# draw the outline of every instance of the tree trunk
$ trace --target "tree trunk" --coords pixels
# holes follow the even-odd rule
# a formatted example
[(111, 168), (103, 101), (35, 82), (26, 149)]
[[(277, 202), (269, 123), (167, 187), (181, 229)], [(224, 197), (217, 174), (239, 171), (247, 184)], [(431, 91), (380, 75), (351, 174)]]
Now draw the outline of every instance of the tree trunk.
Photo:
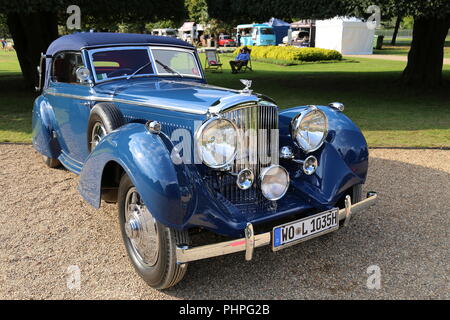
[(396, 40), (398, 32), (402, 18), (401, 16), (398, 16), (396, 22), (394, 29), (394, 30), (391, 41), (391, 45), (394, 46), (396, 45)]
[(408, 63), (402, 74), (402, 82), (407, 85), (413, 86), (418, 86), (431, 88), (436, 87), (442, 84), (443, 53), (444, 49), (445, 38), (448, 32), (450, 25), (450, 15), (446, 15), (448, 16), (438, 19), (431, 17), (414, 19), (413, 34), (413, 38), (410, 50), (408, 54)]
[(45, 52), (50, 43), (58, 37), (57, 17), (55, 13), (49, 12), (34, 12), (32, 13), (9, 13), (7, 16), (7, 23), (14, 42), (14, 46), (26, 85), (30, 88), (34, 88), (37, 82), (37, 67), (39, 63), (41, 53)]

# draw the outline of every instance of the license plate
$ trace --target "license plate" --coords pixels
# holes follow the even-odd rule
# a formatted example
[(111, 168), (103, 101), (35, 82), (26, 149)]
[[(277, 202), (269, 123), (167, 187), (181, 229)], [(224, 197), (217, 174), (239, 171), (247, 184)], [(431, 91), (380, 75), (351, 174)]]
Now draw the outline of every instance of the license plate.
[(275, 227), (272, 233), (272, 246), (273, 252), (295, 244), (337, 230), (339, 227), (338, 208), (333, 208), (333, 209), (299, 220)]

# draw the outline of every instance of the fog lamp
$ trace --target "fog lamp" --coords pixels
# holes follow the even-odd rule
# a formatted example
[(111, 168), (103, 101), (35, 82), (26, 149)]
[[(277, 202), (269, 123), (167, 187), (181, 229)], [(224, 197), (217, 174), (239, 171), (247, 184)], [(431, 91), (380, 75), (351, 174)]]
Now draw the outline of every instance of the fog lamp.
[(310, 175), (314, 174), (318, 166), (318, 162), (316, 158), (314, 156), (310, 156), (306, 158), (303, 164), (303, 170), (305, 174)]
[(249, 189), (252, 185), (254, 181), (254, 173), (249, 169), (244, 169), (240, 171), (237, 176), (236, 183), (239, 188), (243, 190), (245, 190)]
[(278, 165), (271, 165), (270, 167), (264, 168), (261, 172), (260, 178), (261, 184), (261, 190), (264, 196), (269, 200), (275, 201), (283, 197), (287, 191), (290, 183), (289, 175), (286, 169)]

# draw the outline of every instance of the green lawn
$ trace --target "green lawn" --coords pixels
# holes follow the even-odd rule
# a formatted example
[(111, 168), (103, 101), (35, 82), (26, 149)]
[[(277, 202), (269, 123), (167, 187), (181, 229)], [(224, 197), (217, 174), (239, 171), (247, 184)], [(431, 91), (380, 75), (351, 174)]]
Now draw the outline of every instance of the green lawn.
[[(382, 49), (379, 50), (375, 49), (373, 51), (374, 54), (381, 54), (396, 55), (400, 55), (407, 56), (410, 48), (409, 46), (404, 46), (398, 45), (394, 46), (388, 45), (383, 45)], [(444, 50), (444, 58), (450, 58), (450, 47), (445, 47)]]
[[(406, 56), (408, 54), (412, 40), (412, 38), (404, 38), (406, 37), (397, 38), (396, 42), (396, 46), (390, 46), (391, 37), (385, 37), (383, 41), (383, 45), (382, 49), (378, 50), (374, 49), (374, 54), (404, 55)], [(444, 50), (444, 58), (450, 58), (450, 37), (446, 37), (445, 41)]]
[(36, 95), (34, 92), (24, 89), (23, 85), (18, 61), (14, 52), (6, 52), (0, 49), (0, 142), (31, 142), (31, 114), (33, 102)]
[[(223, 56), (224, 73), (206, 73), (210, 84), (239, 89), (243, 87), (239, 80), (241, 78), (252, 79), (254, 90), (265, 94), (275, 99), (281, 108), (310, 104), (327, 104), (333, 101), (341, 101), (346, 105), (345, 113), (355, 121), (362, 129), (370, 146), (450, 147), (450, 90), (446, 89), (431, 93), (419, 91), (406, 91), (395, 83), (405, 66), (404, 62), (367, 59), (354, 59), (338, 63), (320, 63), (291, 66), (282, 66), (254, 61), (253, 67), (255, 71), (237, 75), (231, 74), (228, 63), (229, 57)], [(32, 103), (35, 95), (20, 88), (19, 68), (14, 54), (0, 52), (0, 141), (29, 142), (31, 133), (30, 127)], [(450, 65), (444, 67), (444, 79), (450, 84)], [(205, 57), (201, 54), (202, 62)]]

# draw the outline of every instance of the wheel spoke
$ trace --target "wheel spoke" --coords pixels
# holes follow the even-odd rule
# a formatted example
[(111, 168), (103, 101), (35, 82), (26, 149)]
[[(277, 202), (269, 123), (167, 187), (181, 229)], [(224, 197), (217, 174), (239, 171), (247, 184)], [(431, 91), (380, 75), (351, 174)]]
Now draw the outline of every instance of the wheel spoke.
[(128, 238), (137, 258), (147, 265), (154, 265), (158, 259), (159, 247), (159, 239), (155, 221), (153, 217), (142, 201), (142, 199), (136, 189), (133, 186), (128, 192), (126, 196), (125, 206), (126, 210), (125, 215), (125, 230)]

